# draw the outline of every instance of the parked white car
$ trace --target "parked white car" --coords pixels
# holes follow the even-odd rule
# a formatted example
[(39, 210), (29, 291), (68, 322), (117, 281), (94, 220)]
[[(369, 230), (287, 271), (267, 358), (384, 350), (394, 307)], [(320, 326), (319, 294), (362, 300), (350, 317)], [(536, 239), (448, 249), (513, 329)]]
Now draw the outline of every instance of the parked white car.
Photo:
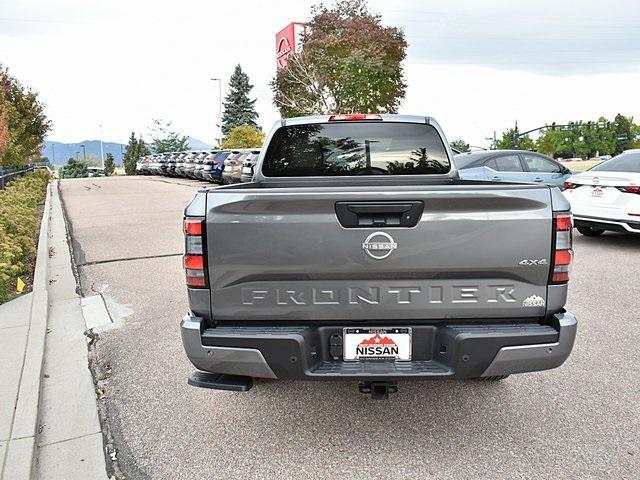
[(626, 151), (596, 166), (589, 170), (570, 177), (565, 183), (564, 195), (570, 203), (574, 218), (575, 226), (580, 233), (587, 236), (598, 236), (607, 230), (640, 233), (640, 149)]

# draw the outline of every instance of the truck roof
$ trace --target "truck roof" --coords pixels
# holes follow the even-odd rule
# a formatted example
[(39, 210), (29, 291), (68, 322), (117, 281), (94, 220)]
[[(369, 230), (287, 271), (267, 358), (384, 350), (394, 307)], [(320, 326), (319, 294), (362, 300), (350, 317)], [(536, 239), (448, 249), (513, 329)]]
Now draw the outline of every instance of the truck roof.
[[(409, 123), (430, 124), (432, 125), (437, 123), (433, 117), (415, 115), (393, 114), (370, 114), (380, 117), (375, 121)], [(284, 118), (274, 124), (274, 128), (282, 126), (310, 124), (325, 123), (329, 123), (333, 115), (314, 115), (312, 116), (304, 116), (288, 118)], [(372, 121), (370, 120), (359, 120), (362, 121)]]

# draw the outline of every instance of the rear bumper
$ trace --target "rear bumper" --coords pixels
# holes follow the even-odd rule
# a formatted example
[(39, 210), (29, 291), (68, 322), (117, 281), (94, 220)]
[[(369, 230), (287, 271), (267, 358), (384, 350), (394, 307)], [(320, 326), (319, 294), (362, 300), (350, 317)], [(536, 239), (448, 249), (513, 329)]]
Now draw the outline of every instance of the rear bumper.
[(637, 221), (618, 219), (613, 219), (596, 217), (581, 215), (574, 215), (574, 222), (575, 226), (582, 226), (591, 227), (596, 229), (638, 233), (640, 233), (640, 216)]
[(386, 380), (438, 378), (470, 378), (503, 375), (552, 369), (562, 365), (572, 351), (578, 323), (571, 313), (553, 314), (551, 325), (541, 325), (537, 323), (517, 323), (413, 325), (413, 360), (408, 362), (362, 362), (344, 361), (330, 349), (330, 337), (342, 331), (342, 326), (285, 326), (271, 327), (259, 326), (204, 328), (201, 317), (186, 316), (181, 323), (182, 340), (188, 357), (197, 369), (205, 372), (266, 378), (313, 379), (346, 379), (373, 380), (382, 378)]

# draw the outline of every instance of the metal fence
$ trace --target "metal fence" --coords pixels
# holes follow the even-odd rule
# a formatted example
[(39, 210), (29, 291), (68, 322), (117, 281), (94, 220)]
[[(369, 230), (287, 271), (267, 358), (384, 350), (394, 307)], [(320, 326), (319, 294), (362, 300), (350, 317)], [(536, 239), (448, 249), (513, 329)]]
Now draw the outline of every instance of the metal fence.
[(19, 169), (7, 169), (0, 166), (0, 190), (2, 190), (7, 186), (15, 179), (26, 174), (27, 173), (34, 170), (36, 166), (34, 165), (30, 165)]

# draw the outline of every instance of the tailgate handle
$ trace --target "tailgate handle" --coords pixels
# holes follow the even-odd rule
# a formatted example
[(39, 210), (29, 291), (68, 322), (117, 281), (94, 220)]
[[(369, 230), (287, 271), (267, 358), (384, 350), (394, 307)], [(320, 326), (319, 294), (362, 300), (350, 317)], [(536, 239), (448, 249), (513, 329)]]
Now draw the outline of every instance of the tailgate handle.
[(336, 214), (341, 225), (346, 228), (369, 227), (412, 227), (416, 225), (420, 219), (424, 206), (423, 201), (405, 201), (401, 202), (338, 202), (335, 204)]

